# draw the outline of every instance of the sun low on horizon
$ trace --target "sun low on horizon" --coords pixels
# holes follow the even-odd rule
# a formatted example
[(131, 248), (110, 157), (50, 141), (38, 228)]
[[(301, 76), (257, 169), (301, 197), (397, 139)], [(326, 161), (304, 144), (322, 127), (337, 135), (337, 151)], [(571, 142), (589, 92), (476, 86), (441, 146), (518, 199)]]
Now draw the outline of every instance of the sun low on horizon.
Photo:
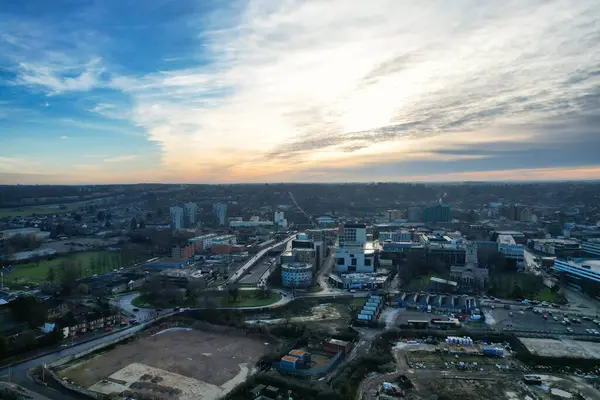
[(0, 3), (0, 184), (55, 184), (165, 182), (197, 183), (282, 182), (512, 180), (597, 179), (600, 175), (600, 67), (600, 3), (594, 0), (421, 2), (400, 0), (348, 1), (251, 1), (153, 0), (141, 1), (93, 0), (83, 2), (36, 0)]

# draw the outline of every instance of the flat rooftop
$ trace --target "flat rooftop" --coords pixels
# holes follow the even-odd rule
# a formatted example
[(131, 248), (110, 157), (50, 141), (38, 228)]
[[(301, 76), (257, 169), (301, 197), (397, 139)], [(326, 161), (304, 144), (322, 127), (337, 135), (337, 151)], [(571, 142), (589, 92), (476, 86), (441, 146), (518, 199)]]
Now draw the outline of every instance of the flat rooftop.
[(497, 239), (497, 242), (501, 244), (508, 245), (516, 245), (516, 243), (512, 235), (504, 234), (500, 234)]

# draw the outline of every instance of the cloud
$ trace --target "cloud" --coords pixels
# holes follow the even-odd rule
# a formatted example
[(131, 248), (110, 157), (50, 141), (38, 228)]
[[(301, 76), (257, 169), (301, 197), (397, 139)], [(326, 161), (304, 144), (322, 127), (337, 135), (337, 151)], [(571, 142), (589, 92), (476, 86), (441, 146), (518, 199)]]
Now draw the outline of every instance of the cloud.
[(103, 85), (101, 76), (105, 69), (100, 65), (101, 59), (94, 59), (86, 63), (64, 66), (21, 63), (18, 73), (18, 84), (34, 87), (39, 87), (50, 95), (54, 95), (66, 92), (87, 91)]
[[(600, 8), (595, 1), (555, 2), (516, 1), (505, 4), (471, 2), (441, 3), (424, 8), (410, 2), (382, 1), (353, 4), (344, 1), (271, 3), (258, 1), (248, 4), (238, 25), (204, 33), (211, 62), (200, 67), (149, 74), (141, 77), (124, 76), (113, 79), (111, 85), (130, 94), (134, 100), (132, 122), (146, 129), (149, 139), (162, 145), (164, 167), (205, 178), (235, 157), (236, 164), (227, 171), (240, 178), (246, 177), (241, 170), (279, 168), (293, 162), (297, 168), (307, 167), (324, 158), (346, 161), (382, 142), (402, 144), (458, 132), (485, 141), (486, 129), (518, 131), (519, 125), (593, 112), (600, 94), (600, 85), (595, 54), (600, 54), (600, 41), (594, 40)], [(211, 167), (204, 167), (193, 161), (200, 152)], [(410, 153), (401, 153), (408, 161)]]
[(124, 155), (122, 156), (118, 156), (109, 158), (105, 158), (103, 161), (107, 163), (119, 163), (133, 160), (137, 158), (139, 156), (135, 155)]
[(68, 139), (68, 136), (64, 135), (59, 138), (61, 139)]
[[(374, 173), (391, 173), (405, 167), (406, 173), (389, 176), (409, 176), (419, 169), (432, 176), (448, 168), (462, 168), (504, 170), (506, 165), (527, 169), (591, 163), (597, 134), (588, 122), (600, 110), (600, 32), (600, 3), (590, 0), (541, 2), (534, 0), (518, 0), (499, 3), (463, 0), (422, 5), (411, 1), (383, 0), (356, 2), (340, 1), (236, 2), (209, 15), (187, 14), (168, 34), (194, 39), (195, 49), (186, 54), (156, 51), (156, 56), (165, 70), (120, 67), (116, 47), (84, 46), (102, 35), (87, 33), (85, 42), (72, 35), (74, 49), (61, 56), (56, 43), (37, 48), (46, 36), (31, 24), (32, 33), (24, 36), (10, 34), (5, 49), (31, 55), (32, 49), (43, 50), (33, 60), (17, 57), (16, 82), (55, 95), (100, 89), (121, 92), (131, 100), (125, 105), (102, 98), (84, 108), (104, 118), (124, 119), (145, 132), (147, 139), (161, 148), (160, 170), (167, 176), (176, 176), (187, 181), (243, 181), (261, 179), (303, 179), (301, 173), (314, 174), (324, 181), (349, 171), (372, 179)], [(382, 169), (373, 169), (372, 163), (383, 163)], [(109, 6), (100, 15), (110, 18)]]

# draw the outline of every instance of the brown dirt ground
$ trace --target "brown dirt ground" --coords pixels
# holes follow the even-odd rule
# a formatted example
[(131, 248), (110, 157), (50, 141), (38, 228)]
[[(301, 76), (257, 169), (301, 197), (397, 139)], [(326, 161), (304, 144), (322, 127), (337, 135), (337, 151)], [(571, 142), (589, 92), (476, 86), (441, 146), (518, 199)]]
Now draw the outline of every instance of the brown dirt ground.
[(207, 332), (196, 330), (190, 331), (173, 331), (154, 336), (150, 336), (138, 339), (133, 342), (120, 345), (106, 353), (98, 355), (94, 358), (71, 364), (61, 371), (60, 375), (68, 378), (85, 387), (92, 385), (134, 362), (140, 363), (172, 372), (219, 386), (238, 374), (240, 370), (239, 364), (245, 363), (249, 368), (253, 367), (261, 355), (271, 350), (273, 344), (266, 345), (260, 339), (222, 332)]

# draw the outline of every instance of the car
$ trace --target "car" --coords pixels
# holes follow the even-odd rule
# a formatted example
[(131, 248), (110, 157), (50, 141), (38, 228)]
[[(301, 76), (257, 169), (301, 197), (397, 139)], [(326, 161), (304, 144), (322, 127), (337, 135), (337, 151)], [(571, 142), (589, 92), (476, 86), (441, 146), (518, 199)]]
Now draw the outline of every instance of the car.
[(154, 311), (161, 312), (164, 310), (162, 308), (158, 308)]
[(526, 307), (526, 310), (532, 310), (535, 308), (533, 306), (530, 306)]
[(137, 308), (133, 308), (132, 311), (135, 312), (139, 312), (139, 309)]
[(592, 319), (588, 316), (584, 316), (583, 315), (582, 320), (588, 321), (591, 321)]
[(526, 298), (525, 300), (523, 300), (522, 299), (521, 304), (525, 305), (529, 304), (529, 302)]
[(553, 316), (553, 320), (556, 321), (558, 321), (558, 317), (557, 316)]
[(594, 334), (593, 333), (591, 329), (585, 329), (586, 333), (590, 334)]
[(519, 311), (519, 314), (523, 315), (526, 313), (523, 311)]
[(513, 316), (513, 312), (511, 312), (513, 311), (509, 312), (509, 316), (512, 317)]
[(548, 316), (547, 315), (543, 315), (543, 319), (546, 320), (548, 320)]
[(567, 327), (566, 330), (566, 332), (571, 333), (573, 332), (573, 329), (569, 327)]
[(591, 321), (595, 324), (598, 324), (596, 325), (600, 324), (600, 321), (596, 320)]
[(493, 305), (491, 305), (491, 309), (495, 309), (495, 306)]

